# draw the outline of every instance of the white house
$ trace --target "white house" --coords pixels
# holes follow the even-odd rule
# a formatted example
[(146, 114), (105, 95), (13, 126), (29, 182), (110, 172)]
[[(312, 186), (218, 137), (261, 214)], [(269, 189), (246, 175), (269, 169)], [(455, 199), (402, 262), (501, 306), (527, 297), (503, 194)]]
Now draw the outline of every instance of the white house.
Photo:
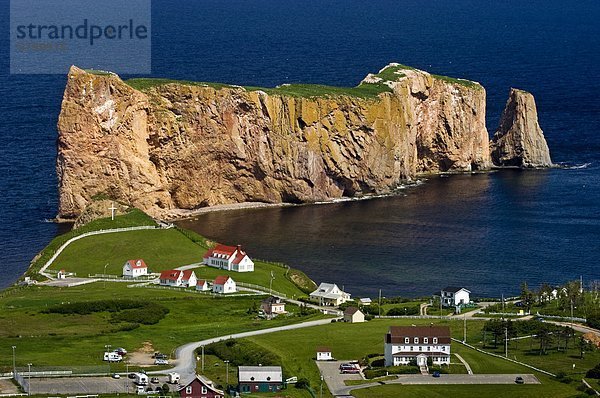
[(235, 272), (250, 272), (254, 271), (254, 264), (253, 262), (240, 245), (236, 246), (229, 246), (218, 244), (213, 248), (209, 250), (204, 256), (203, 263), (209, 266)]
[(360, 303), (360, 304), (365, 305), (370, 305), (372, 302), (371, 298), (361, 298), (359, 299)]
[(196, 290), (201, 291), (211, 291), (208, 281), (204, 280), (198, 280), (196, 284)]
[(345, 302), (350, 300), (350, 294), (342, 291), (336, 284), (326, 283), (321, 283), (317, 289), (310, 294), (310, 299), (318, 301), (319, 305), (337, 306)]
[(197, 283), (197, 278), (193, 270), (167, 270), (161, 272), (159, 279), (159, 284), (164, 286), (183, 287), (195, 287)]
[(332, 352), (330, 348), (329, 347), (321, 346), (322, 347), (317, 347), (316, 354), (316, 359), (319, 361), (326, 361), (333, 360)]
[(348, 307), (344, 312), (343, 318), (345, 322), (354, 323), (360, 323), (365, 322), (365, 318), (363, 313), (356, 307)]
[(388, 332), (385, 336), (384, 350), (385, 354), (385, 366), (391, 366), (406, 365), (413, 361), (419, 366), (427, 366), (428, 357), (432, 359), (432, 363), (436, 365), (450, 365), (450, 350), (451, 338), (449, 326), (391, 326)]
[(145, 275), (148, 275), (148, 268), (143, 259), (137, 259), (135, 260), (129, 260), (124, 264), (122, 273), (123, 277), (127, 277), (134, 278)]
[(217, 276), (213, 282), (212, 291), (215, 293), (226, 294), (231, 293), (235, 293), (237, 290), (235, 281), (231, 277), (227, 276)]
[(285, 308), (285, 303), (279, 297), (271, 296), (261, 301), (261, 310), (270, 318), (277, 316), (277, 315), (286, 313)]
[(470, 304), (470, 291), (464, 288), (456, 287), (447, 287), (441, 290), (441, 297), (443, 305), (444, 306), (452, 307), (461, 305)]

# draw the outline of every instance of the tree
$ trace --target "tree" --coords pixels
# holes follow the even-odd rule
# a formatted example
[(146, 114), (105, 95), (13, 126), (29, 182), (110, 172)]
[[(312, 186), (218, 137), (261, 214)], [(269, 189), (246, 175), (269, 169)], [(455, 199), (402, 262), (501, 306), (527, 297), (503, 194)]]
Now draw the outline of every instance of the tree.
[(521, 291), (520, 298), (523, 304), (523, 305), (528, 312), (530, 311), (534, 301), (534, 296), (533, 292), (529, 289), (528, 285), (526, 282), (522, 282), (521, 287)]
[(165, 383), (165, 384), (162, 385), (162, 393), (164, 394), (168, 394), (170, 390), (170, 389), (169, 385)]
[(547, 324), (541, 324), (538, 330), (535, 338), (539, 341), (540, 345), (539, 352), (540, 355), (546, 354), (548, 347), (552, 344), (553, 338), (552, 332)]
[(578, 339), (578, 343), (577, 345), (580, 351), (580, 358), (583, 359), (586, 351), (590, 351), (593, 347), (589, 341), (582, 336)]

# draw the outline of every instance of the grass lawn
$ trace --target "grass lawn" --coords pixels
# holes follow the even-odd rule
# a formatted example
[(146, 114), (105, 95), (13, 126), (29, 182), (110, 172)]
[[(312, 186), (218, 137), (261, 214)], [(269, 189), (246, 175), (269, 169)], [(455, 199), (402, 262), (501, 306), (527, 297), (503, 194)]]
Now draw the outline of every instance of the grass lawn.
[[(125, 283), (103, 283), (99, 282), (72, 288), (30, 287), (6, 291), (0, 301), (0, 353), (0, 370), (7, 371), (12, 363), (12, 345), (17, 346), (17, 367), (32, 362), (35, 366), (102, 365), (102, 354), (105, 344), (124, 347), (130, 352), (139, 349), (144, 341), (151, 341), (155, 349), (169, 354), (178, 346), (188, 342), (244, 331), (265, 328), (318, 318), (322, 315), (279, 317), (272, 321), (256, 320), (255, 316), (247, 314), (247, 310), (261, 297), (210, 297), (180, 292), (138, 288), (127, 288)], [(142, 325), (135, 330), (123, 331), (120, 324), (110, 322), (110, 313), (96, 313), (85, 315), (40, 314), (45, 307), (68, 302), (88, 301), (120, 297), (137, 300), (152, 300), (165, 306), (171, 310), (157, 325)], [(298, 308), (288, 304), (287, 311), (294, 311)], [(125, 368), (124, 364), (113, 365), (113, 369)]]
[(412, 397), (417, 398), (428, 397), (477, 398), (484, 397), (507, 398), (551, 398), (570, 397), (577, 396), (577, 392), (574, 387), (557, 382), (551, 381), (538, 376), (543, 384), (539, 385), (425, 385), (387, 385), (355, 390), (351, 394), (357, 398), (369, 398), (374, 397), (381, 398)]
[(56, 270), (64, 269), (72, 272), (76, 272), (78, 276), (86, 277), (90, 274), (104, 274), (104, 267), (107, 263), (106, 274), (122, 275), (122, 268), (127, 260), (141, 258), (145, 261), (151, 271), (155, 272), (193, 263), (201, 262), (206, 249), (193, 242), (176, 229), (157, 229), (155, 230), (143, 230), (114, 233), (85, 237), (70, 244), (55, 261), (50, 268)]

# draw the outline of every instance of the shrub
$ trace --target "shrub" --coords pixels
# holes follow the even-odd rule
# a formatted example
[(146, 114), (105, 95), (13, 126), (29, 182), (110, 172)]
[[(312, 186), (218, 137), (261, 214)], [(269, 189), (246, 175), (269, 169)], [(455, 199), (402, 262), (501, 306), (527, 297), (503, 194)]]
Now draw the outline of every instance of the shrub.
[(280, 360), (276, 355), (256, 344), (248, 341), (241, 341), (233, 339), (214, 343), (206, 346), (205, 349), (205, 354), (214, 355), (224, 360), (229, 360), (231, 364), (236, 366), (247, 365), (256, 365), (260, 364), (265, 365), (278, 365)]
[(414, 315), (418, 315), (419, 313), (419, 308), (415, 307), (394, 307), (387, 311), (386, 315), (391, 316), (395, 316)]
[(168, 394), (170, 390), (170, 389), (169, 385), (165, 383), (165, 384), (162, 385), (162, 393), (164, 394)]
[(310, 383), (308, 379), (306, 378), (300, 378), (295, 384), (295, 388), (300, 389), (305, 389), (310, 387)]
[(597, 329), (600, 329), (600, 312), (596, 312), (598, 313), (591, 314), (586, 318), (586, 322), (589, 327)]
[(370, 379), (387, 375), (387, 371), (384, 367), (379, 369), (368, 369), (363, 372), (365, 377), (365, 378)]
[(600, 379), (600, 363), (593, 368), (587, 371), (585, 377), (587, 378)]
[(373, 367), (384, 367), (385, 365), (385, 361), (382, 357), (381, 359), (373, 360), (370, 365)]

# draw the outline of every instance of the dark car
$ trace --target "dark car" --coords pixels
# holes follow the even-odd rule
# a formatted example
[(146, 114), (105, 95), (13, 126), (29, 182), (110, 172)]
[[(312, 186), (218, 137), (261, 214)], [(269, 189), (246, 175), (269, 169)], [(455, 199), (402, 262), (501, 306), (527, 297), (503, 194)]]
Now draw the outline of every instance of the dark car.
[(160, 383), (159, 382), (159, 378), (157, 377), (152, 377), (151, 379), (151, 383), (156, 384)]
[(129, 373), (128, 376), (129, 379), (135, 379), (136, 376), (135, 373)]
[(434, 371), (432, 375), (433, 377), (438, 378), (440, 377), (440, 372), (438, 371)]
[(519, 377), (516, 377), (515, 382), (517, 384), (523, 384), (525, 383), (523, 378), (521, 376), (517, 376)]

